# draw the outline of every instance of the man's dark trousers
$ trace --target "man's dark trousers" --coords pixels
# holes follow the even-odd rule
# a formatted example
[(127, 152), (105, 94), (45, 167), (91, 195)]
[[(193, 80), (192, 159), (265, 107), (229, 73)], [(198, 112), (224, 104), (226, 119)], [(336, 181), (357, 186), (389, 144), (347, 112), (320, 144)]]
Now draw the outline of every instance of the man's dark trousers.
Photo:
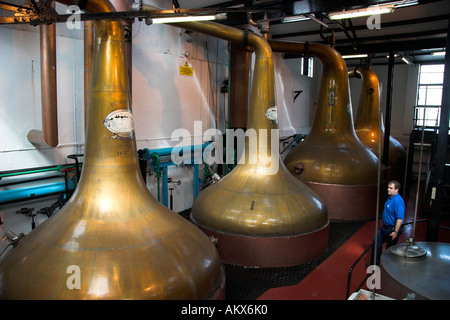
[[(377, 237), (377, 250), (376, 265), (380, 266), (380, 256), (381, 258), (383, 244), (386, 243), (386, 249), (397, 244), (399, 238), (402, 233), (403, 229), (403, 226), (401, 227), (397, 236), (394, 240), (391, 240), (392, 237), (390, 235), (393, 231), (394, 230), (394, 226), (385, 225), (383, 224), (381, 228), (378, 230)], [(374, 247), (375, 249), (374, 245), (372, 248), (371, 261), (371, 265), (373, 265)], [(375, 236), (372, 243), (374, 244), (375, 240)]]

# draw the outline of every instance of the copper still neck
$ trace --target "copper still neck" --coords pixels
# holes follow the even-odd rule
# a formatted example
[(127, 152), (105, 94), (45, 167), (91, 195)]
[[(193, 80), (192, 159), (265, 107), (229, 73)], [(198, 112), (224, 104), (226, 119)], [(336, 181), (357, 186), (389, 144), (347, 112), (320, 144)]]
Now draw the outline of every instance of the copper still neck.
[(380, 98), (379, 83), (377, 75), (368, 67), (358, 67), (349, 72), (349, 77), (354, 77), (362, 79), (362, 85), (357, 114), (355, 120), (355, 129), (356, 133), (362, 142), (379, 158), (379, 142), (380, 132), (382, 137), (384, 136), (384, 127), (381, 115), (380, 104)]
[[(274, 51), (289, 53), (307, 53), (320, 59), (323, 65), (319, 92), (313, 125), (305, 140), (290, 152), (284, 160), (289, 170), (301, 180), (329, 184), (360, 184), (377, 183), (377, 160), (373, 153), (364, 146), (357, 136), (354, 128), (351, 104), (349, 96), (349, 83), (347, 67), (340, 54), (334, 49), (325, 45), (275, 41), (268, 41)], [(294, 170), (300, 164), (305, 168), (301, 174)]]
[(352, 118), (352, 112), (349, 97), (349, 91), (347, 71), (347, 66), (339, 53), (331, 47), (320, 44), (308, 44), (291, 42), (273, 41), (269, 41), (270, 46), (274, 52), (295, 53), (307, 53), (312, 56), (316, 57), (322, 62), (322, 72), (320, 86), (320, 92), (318, 97), (314, 120), (311, 130), (308, 136), (323, 135), (329, 136), (339, 132), (342, 135), (351, 136), (355, 135)]
[[(362, 79), (362, 85), (357, 114), (355, 121), (355, 130), (358, 137), (377, 157), (384, 154), (385, 147), (384, 142), (385, 130), (380, 103), (380, 91), (378, 78), (375, 72), (368, 66), (360, 66), (349, 72), (349, 77), (354, 77)], [(394, 138), (391, 136), (389, 137), (388, 160), (387, 166), (391, 168), (392, 174), (391, 179), (396, 179), (403, 182), (404, 174), (406, 156), (406, 152), (403, 146)]]

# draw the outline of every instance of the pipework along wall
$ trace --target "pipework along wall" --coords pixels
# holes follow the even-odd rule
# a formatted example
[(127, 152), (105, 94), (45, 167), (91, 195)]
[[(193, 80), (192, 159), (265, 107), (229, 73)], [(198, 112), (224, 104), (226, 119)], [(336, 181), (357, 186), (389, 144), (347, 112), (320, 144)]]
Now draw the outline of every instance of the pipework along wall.
[(0, 171), (50, 165), (67, 162), (66, 155), (81, 152), (84, 141), (83, 94), (83, 43), (78, 31), (62, 36), (66, 28), (63, 23), (56, 26), (57, 37), (56, 43), (57, 57), (57, 76), (58, 88), (57, 92), (58, 110), (59, 144), (56, 148), (47, 147), (38, 148), (27, 140), (27, 132), (31, 129), (42, 130), (40, 62), (40, 42), (39, 27), (25, 26), (0, 27), (0, 41), (1, 45), (0, 56)]

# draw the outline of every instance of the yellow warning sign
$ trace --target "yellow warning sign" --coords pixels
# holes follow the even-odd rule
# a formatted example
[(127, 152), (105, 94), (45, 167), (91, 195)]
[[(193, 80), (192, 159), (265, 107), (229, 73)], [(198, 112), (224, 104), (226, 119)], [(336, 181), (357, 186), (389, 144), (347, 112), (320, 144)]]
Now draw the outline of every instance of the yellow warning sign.
[(186, 61), (184, 66), (180, 66), (179, 69), (180, 75), (191, 76), (193, 76), (193, 68), (189, 66), (188, 62)]

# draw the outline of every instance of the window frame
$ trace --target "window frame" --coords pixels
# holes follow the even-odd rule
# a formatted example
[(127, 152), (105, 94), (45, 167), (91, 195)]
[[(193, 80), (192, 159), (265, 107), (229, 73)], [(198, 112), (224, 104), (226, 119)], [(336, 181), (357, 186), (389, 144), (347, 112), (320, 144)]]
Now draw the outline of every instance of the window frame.
[[(440, 115), (442, 103), (443, 80), (444, 74), (445, 65), (442, 63), (438, 63), (436, 64), (422, 64), (419, 66), (419, 70), (417, 86), (416, 99), (416, 103), (414, 107), (414, 111), (413, 128), (416, 129), (420, 128), (421, 129), (437, 131), (440, 123)], [(427, 104), (429, 89), (432, 89), (434, 87), (438, 87), (441, 89), (440, 104)], [(426, 73), (431, 73), (442, 74), (442, 79), (440, 82), (426, 83), (421, 83), (421, 76)], [(431, 66), (442, 66), (442, 72), (422, 72), (422, 66)], [(425, 98), (420, 96), (423, 91), (420, 89), (425, 89)], [(424, 102), (420, 104), (419, 102)]]

